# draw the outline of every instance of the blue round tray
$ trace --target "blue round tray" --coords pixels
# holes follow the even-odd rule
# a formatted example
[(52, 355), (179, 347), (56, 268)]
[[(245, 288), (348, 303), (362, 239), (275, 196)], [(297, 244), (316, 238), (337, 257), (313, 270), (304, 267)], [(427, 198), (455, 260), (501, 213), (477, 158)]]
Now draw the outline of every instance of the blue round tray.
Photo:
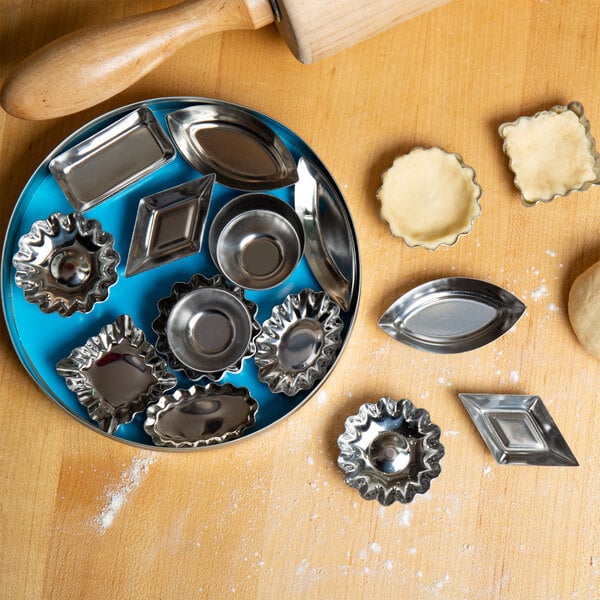
[[(121, 257), (117, 283), (110, 288), (108, 300), (95, 305), (88, 314), (76, 313), (68, 318), (42, 312), (39, 307), (26, 301), (22, 289), (16, 285), (12, 257), (17, 252), (19, 238), (29, 232), (34, 221), (47, 219), (54, 212), (70, 213), (74, 210), (49, 171), (48, 164), (52, 158), (143, 105), (149, 107), (166, 133), (166, 115), (176, 110), (212, 100), (194, 97), (173, 97), (155, 99), (126, 106), (101, 116), (79, 129), (57, 146), (35, 171), (18, 200), (9, 223), (2, 256), (1, 296), (4, 313), (13, 345), (26, 370), (46, 394), (76, 419), (107, 436), (89, 416), (87, 410), (67, 387), (63, 378), (56, 371), (56, 363), (122, 314), (129, 314), (137, 327), (142, 329), (150, 343), (155, 344), (156, 336), (150, 325), (158, 313), (158, 299), (169, 295), (173, 282), (188, 281), (195, 272), (209, 277), (218, 273), (207, 248), (208, 231), (215, 214), (225, 203), (243, 192), (215, 183), (201, 252), (131, 277), (125, 278), (125, 268), (139, 200), (144, 197), (198, 177), (199, 173), (179, 155), (149, 175), (86, 212), (86, 218), (96, 219), (115, 238), (115, 248)], [(295, 410), (313, 396), (337, 362), (333, 364), (324, 378), (312, 389), (292, 397), (272, 394), (266, 385), (257, 379), (257, 369), (252, 359), (247, 359), (240, 373), (226, 375), (218, 382), (247, 387), (259, 405), (255, 426), (246, 430), (243, 439), (274, 424)], [(259, 306), (257, 320), (261, 323), (270, 317), (272, 309), (291, 293), (297, 293), (306, 288), (322, 290), (303, 257), (290, 277), (277, 287), (262, 291), (246, 291), (246, 296)], [(327, 169), (305, 142), (281, 124), (262, 114), (247, 108), (233, 105), (248, 112), (272, 128), (283, 141), (296, 161), (304, 155), (326, 173)], [(341, 313), (344, 323), (342, 351), (348, 339), (358, 308), (360, 285), (360, 269), (357, 238), (347, 208), (344, 203), (340, 208), (345, 212), (352, 229), (356, 272), (349, 311)], [(130, 424), (122, 424), (111, 437), (145, 448), (159, 449), (143, 429), (145, 413), (139, 413)], [(293, 205), (293, 186), (267, 191)], [(194, 384), (178, 373), (178, 388)]]

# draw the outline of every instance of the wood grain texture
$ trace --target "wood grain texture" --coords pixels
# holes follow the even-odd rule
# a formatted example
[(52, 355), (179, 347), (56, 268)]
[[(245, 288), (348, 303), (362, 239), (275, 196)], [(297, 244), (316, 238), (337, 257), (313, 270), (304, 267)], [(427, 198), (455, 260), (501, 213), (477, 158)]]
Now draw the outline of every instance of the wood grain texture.
[[(3, 232), (21, 189), (44, 156), (70, 132), (101, 113), (129, 102), (166, 95), (200, 95), (238, 102), (267, 113), (290, 127), (315, 149), (343, 189), (358, 231), (364, 279), (359, 313), (349, 345), (321, 392), (299, 411), (271, 429), (238, 444), (185, 455), (144, 452), (103, 437), (77, 423), (42, 394), (18, 362), (3, 326), (0, 337), (0, 468), (5, 481), (0, 503), (0, 587), (3, 597), (24, 599), (197, 598), (533, 599), (600, 598), (600, 458), (598, 443), (600, 362), (584, 353), (570, 327), (565, 306), (573, 279), (599, 258), (600, 191), (596, 188), (532, 208), (521, 206), (496, 129), (501, 122), (572, 100), (582, 101), (595, 136), (600, 136), (599, 7), (595, 0), (580, 1), (575, 9), (567, 0), (455, 0), (311, 67), (297, 64), (273, 26), (254, 32), (229, 32), (194, 41), (128, 90), (99, 106), (61, 120), (28, 123), (0, 113), (0, 228)], [(442, 470), (428, 494), (405, 506), (380, 507), (346, 486), (337, 465), (337, 440), (346, 417), (381, 396), (406, 397), (428, 410), (444, 432)], [(454, 247), (433, 252), (408, 248), (392, 237), (379, 217), (375, 195), (382, 173), (397, 155), (417, 145), (437, 145), (458, 153), (475, 169), (483, 189), (482, 212), (471, 233)], [(528, 304), (528, 311), (513, 331), (489, 346), (460, 356), (429, 355), (401, 345), (377, 329), (376, 321), (394, 298), (417, 283), (449, 274), (481, 277), (511, 290)], [(539, 393), (581, 464), (578, 468), (503, 467), (496, 465), (457, 397), (460, 392)], [(0, 0), (0, 77), (37, 47), (75, 28), (170, 5), (162, 0), (56, 0), (51, 3)]]

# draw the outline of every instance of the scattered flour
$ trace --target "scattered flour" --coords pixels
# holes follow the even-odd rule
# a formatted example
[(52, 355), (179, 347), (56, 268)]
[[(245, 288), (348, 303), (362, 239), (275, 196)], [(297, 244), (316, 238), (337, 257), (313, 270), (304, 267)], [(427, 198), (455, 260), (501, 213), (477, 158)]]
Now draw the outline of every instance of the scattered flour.
[(93, 523), (99, 533), (104, 533), (113, 523), (115, 517), (124, 505), (130, 496), (140, 485), (147, 474), (150, 465), (156, 461), (156, 456), (149, 456), (147, 457), (138, 457), (134, 458), (130, 466), (122, 472), (120, 481), (117, 485), (107, 488), (105, 504), (100, 513), (94, 518)]
[(485, 466), (483, 469), (483, 475), (490, 475), (492, 471), (492, 468), (489, 466)]
[(328, 395), (326, 391), (323, 390), (318, 393), (316, 400), (316, 405), (321, 406), (325, 405), (328, 401)]
[(446, 575), (440, 580), (434, 584), (432, 591), (434, 595), (434, 596), (438, 596), (439, 592), (443, 589), (442, 588), (448, 584), (450, 580), (450, 576), (448, 574), (444, 574)]
[(549, 302), (548, 309), (552, 312), (560, 312), (560, 307), (556, 305), (557, 304), (551, 302), (550, 304)]
[(400, 525), (404, 527), (408, 527), (410, 526), (413, 515), (412, 511), (411, 510), (407, 508), (402, 511), (397, 517)]
[(551, 257), (555, 257), (556, 256), (556, 252), (552, 251), (551, 249), (547, 249), (546, 252), (547, 255)]
[(548, 289), (546, 285), (541, 285), (532, 292), (531, 291), (531, 296), (532, 300), (537, 301), (543, 297), (547, 296), (548, 294)]
[(511, 370), (509, 374), (510, 381), (513, 383), (518, 383), (520, 378), (520, 375), (518, 370)]
[(382, 549), (380, 545), (378, 543), (374, 542), (371, 545), (371, 549), (373, 553), (377, 554), (381, 553)]

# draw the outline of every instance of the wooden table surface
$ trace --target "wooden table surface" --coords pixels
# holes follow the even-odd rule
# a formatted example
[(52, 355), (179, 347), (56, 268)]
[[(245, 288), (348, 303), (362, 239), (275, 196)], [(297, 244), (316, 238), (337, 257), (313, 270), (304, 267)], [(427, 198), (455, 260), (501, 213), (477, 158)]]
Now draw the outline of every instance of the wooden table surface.
[[(301, 410), (259, 435), (237, 444), (195, 453), (173, 454), (145, 451), (104, 437), (75, 421), (42, 393), (20, 364), (3, 324), (0, 339), (0, 471), (3, 481), (0, 503), (0, 596), (7, 599), (176, 598), (425, 598), (588, 599), (600, 597), (600, 454), (598, 439), (600, 362), (583, 352), (569, 325), (566, 297), (575, 277), (600, 258), (600, 190), (596, 188), (532, 208), (522, 207), (496, 131), (499, 123), (576, 99), (584, 105), (594, 134), (600, 135), (599, 4), (596, 0), (457, 0), (313, 66), (297, 64), (273, 26), (254, 32), (229, 32), (194, 42), (120, 96), (79, 114), (46, 122), (24, 122), (0, 112), (1, 229), (4, 233), (18, 195), (37, 165), (58, 142), (93, 117), (130, 102), (161, 96), (199, 95), (237, 102), (273, 116), (304, 138), (328, 166), (345, 194), (358, 234), (364, 278), (360, 307), (351, 340), (327, 383)], [(386, 507), (364, 500), (344, 483), (337, 461), (337, 440), (347, 416), (383, 396), (409, 399), (428, 410), (443, 432), (442, 475), (411, 504)], [(391, 236), (378, 215), (377, 190), (381, 174), (395, 156), (417, 146), (438, 145), (461, 154), (474, 167), (483, 190), (481, 217), (455, 247), (430, 251), (409, 248)], [(477, 276), (509, 289), (529, 306), (514, 330), (485, 348), (458, 355), (431, 355), (400, 344), (377, 329), (377, 318), (400, 293), (423, 281), (450, 275)], [(540, 394), (579, 461), (578, 468), (500, 466), (494, 461), (458, 398), (459, 391)], [(76, 28), (168, 5), (167, 0), (55, 0), (51, 2), (0, 1), (0, 76), (45, 42)]]

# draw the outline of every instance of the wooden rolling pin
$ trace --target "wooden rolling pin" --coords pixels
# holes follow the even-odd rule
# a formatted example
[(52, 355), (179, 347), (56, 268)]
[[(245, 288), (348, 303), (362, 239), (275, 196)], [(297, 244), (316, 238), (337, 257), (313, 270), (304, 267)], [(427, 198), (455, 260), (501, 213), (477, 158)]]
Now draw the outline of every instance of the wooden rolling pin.
[(190, 0), (156, 12), (128, 17), (122, 21), (76, 31), (48, 44), (23, 61), (6, 79), (1, 90), (0, 101), (6, 111), (20, 118), (38, 120), (64, 116), (95, 105), (125, 89), (161, 63), (185, 44), (201, 36), (233, 29), (256, 29), (276, 22), (281, 35), (297, 58), (304, 63), (311, 63), (368, 38), (405, 20), (449, 1), (445, 0)]

